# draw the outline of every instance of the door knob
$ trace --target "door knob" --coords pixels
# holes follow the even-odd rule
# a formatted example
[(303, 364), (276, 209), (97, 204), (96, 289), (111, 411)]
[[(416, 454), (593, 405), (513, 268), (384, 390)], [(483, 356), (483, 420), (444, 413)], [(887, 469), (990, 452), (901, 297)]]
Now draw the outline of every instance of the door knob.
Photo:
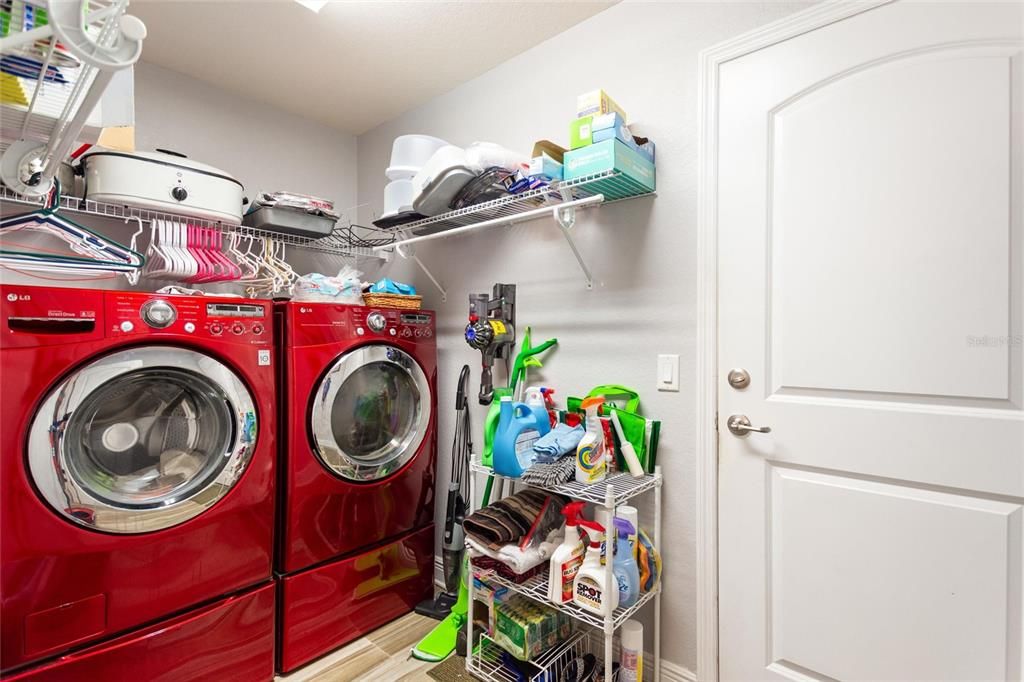
[(727, 426), (730, 432), (737, 436), (746, 436), (749, 432), (766, 433), (771, 433), (771, 428), (766, 426), (762, 427), (753, 427), (747, 416), (743, 415), (731, 415), (727, 421)]

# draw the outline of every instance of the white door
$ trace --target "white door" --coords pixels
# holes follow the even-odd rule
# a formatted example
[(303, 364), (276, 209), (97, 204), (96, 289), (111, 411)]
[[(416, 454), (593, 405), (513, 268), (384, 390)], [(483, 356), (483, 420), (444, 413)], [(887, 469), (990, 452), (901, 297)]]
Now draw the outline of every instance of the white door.
[[(723, 680), (794, 679), (889, 680), (1020, 680), (1022, 675), (1022, 543), (1024, 539), (1024, 339), (1024, 232), (1022, 216), (1024, 125), (1021, 3), (893, 3), (870, 10), (721, 65), (718, 155), (719, 277), (719, 507), (720, 673)], [(772, 431), (736, 437), (725, 425), (732, 414)], [(740, 367), (751, 375), (748, 388), (731, 388), (726, 373)]]

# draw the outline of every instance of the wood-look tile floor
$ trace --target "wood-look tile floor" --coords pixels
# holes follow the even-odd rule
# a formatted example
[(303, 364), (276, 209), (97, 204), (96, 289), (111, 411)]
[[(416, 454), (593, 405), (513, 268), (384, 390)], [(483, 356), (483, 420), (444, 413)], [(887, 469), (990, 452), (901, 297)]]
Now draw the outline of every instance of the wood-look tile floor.
[(435, 663), (419, 661), (409, 656), (409, 650), (439, 622), (412, 612), (394, 621), (288, 675), (277, 677), (278, 682), (414, 682), (433, 681), (426, 673)]

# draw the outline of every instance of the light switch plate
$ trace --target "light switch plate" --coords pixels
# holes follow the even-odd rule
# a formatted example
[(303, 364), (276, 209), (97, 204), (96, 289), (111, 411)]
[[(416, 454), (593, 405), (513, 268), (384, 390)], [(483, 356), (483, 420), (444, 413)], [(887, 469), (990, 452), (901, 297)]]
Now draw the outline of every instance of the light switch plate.
[(658, 391), (668, 391), (679, 392), (679, 355), (675, 354), (669, 355), (663, 354), (658, 356), (657, 361), (657, 374), (656, 383)]

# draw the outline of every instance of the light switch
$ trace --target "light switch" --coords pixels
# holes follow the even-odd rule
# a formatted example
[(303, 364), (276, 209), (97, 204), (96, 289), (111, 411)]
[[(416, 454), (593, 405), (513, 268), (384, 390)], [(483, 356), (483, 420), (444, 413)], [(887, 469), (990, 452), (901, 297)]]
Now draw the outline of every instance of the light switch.
[(679, 391), (679, 355), (674, 354), (672, 355), (658, 355), (657, 362), (657, 390), (662, 391)]

